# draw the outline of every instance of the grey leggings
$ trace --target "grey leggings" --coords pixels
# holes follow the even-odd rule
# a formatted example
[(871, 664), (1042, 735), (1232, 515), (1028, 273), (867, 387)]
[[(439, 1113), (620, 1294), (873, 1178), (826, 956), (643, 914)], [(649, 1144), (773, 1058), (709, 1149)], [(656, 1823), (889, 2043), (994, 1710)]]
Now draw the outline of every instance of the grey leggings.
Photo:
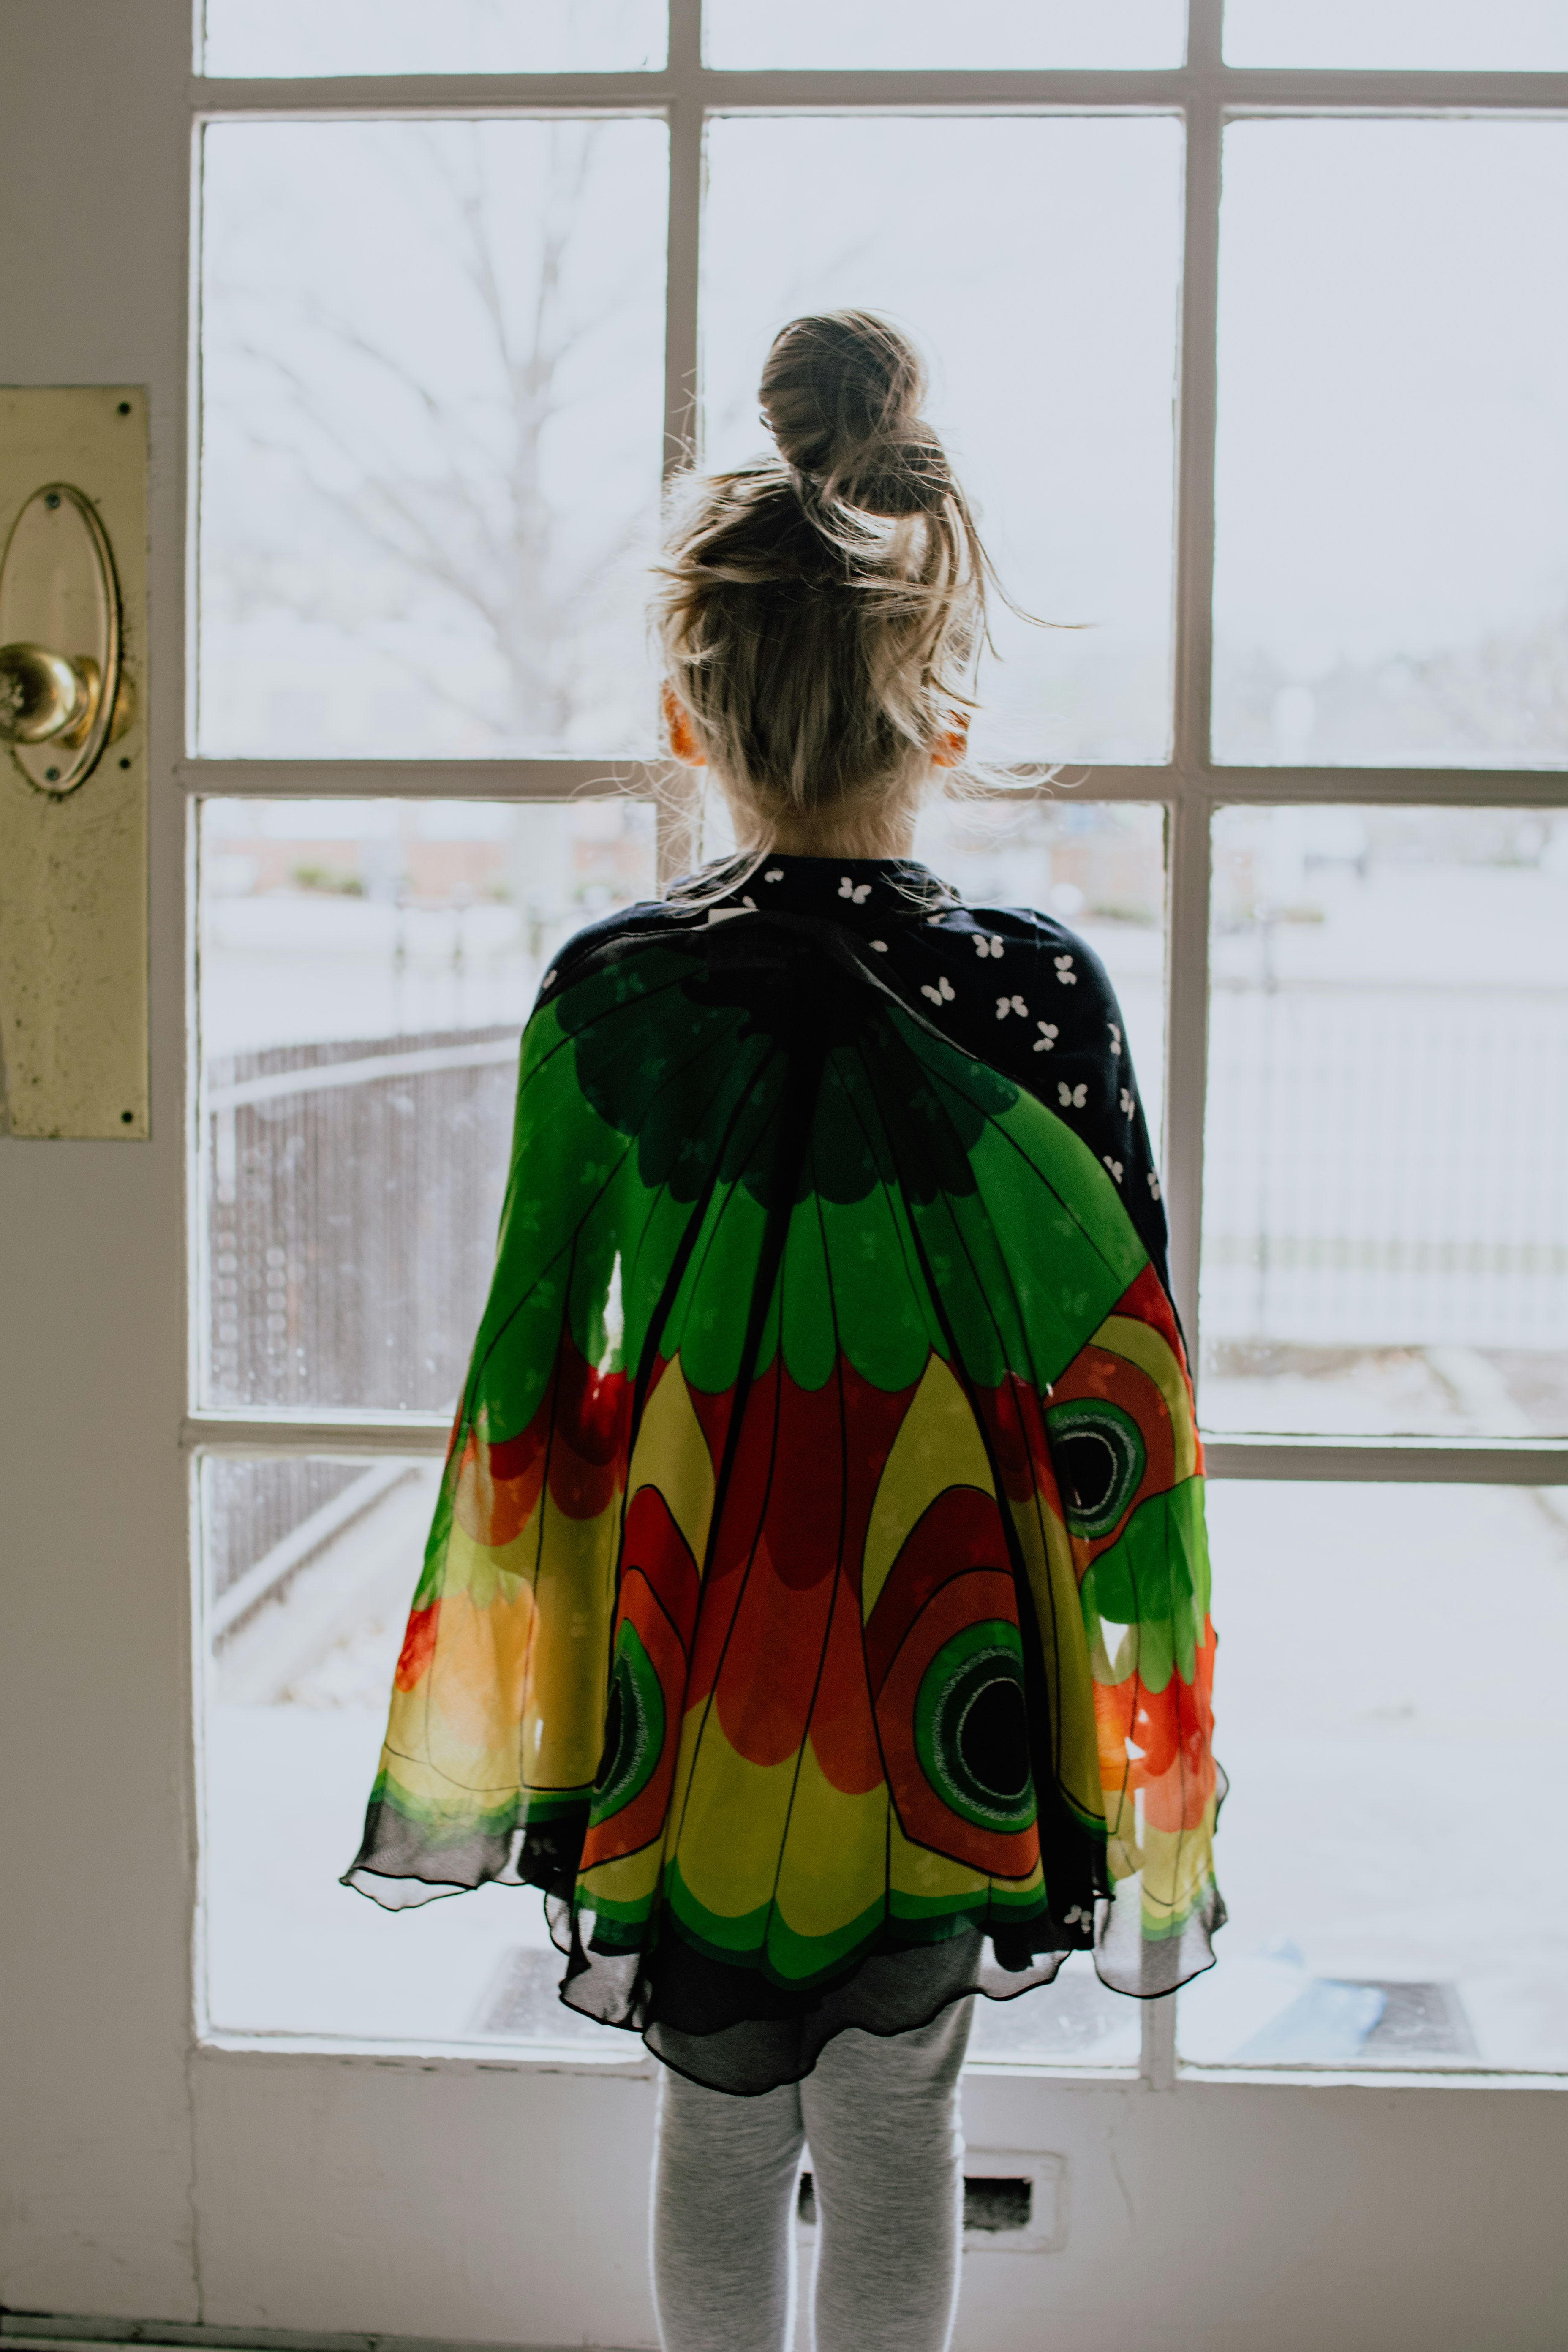
[(652, 2208), (652, 2263), (655, 2296), (664, 2352), (790, 2352), (795, 2323), (794, 2218), (802, 2152), (808, 2142), (819, 2225), (813, 2311), (816, 2352), (946, 2352), (957, 2296), (963, 2159), (955, 2095), (970, 2028), (972, 2000), (963, 2000), (923, 2028), (884, 2039), (851, 2028), (829, 2042), (806, 2079), (751, 2098), (713, 2091), (667, 2070), (662, 2077)]

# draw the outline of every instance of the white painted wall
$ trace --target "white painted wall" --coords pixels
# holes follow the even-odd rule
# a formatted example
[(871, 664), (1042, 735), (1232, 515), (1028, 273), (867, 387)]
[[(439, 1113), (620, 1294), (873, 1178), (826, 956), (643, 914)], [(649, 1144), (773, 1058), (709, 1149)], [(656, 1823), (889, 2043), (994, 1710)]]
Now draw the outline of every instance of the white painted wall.
[[(643, 2209), (655, 2091), (650, 2074), (585, 2075), (465, 2060), (195, 2048), (189, 1987), (194, 1801), (189, 1717), (182, 1235), (183, 805), (176, 789), (188, 16), (187, 0), (8, 0), (0, 16), (0, 380), (148, 383), (153, 420), (153, 1140), (144, 1145), (0, 1142), (0, 2304), (17, 2311), (541, 2344), (648, 2344)], [(965, 2095), (973, 2144), (1065, 2155), (1071, 2212), (1061, 2253), (973, 2256), (960, 2328), (963, 2352), (1021, 2352), (1068, 2341), (1082, 2352), (1560, 2352), (1568, 2339), (1568, 2095), (1558, 2088), (1184, 2083), (1170, 2093), (983, 2074)]]

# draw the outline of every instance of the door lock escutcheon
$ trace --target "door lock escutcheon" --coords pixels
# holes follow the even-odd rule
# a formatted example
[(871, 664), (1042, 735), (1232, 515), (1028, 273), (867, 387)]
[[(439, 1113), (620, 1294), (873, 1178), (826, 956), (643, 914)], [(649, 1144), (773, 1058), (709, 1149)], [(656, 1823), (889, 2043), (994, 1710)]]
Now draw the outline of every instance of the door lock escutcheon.
[(72, 485), (57, 481), (38, 488), (21, 508), (0, 562), (0, 737), (30, 782), (55, 796), (71, 792), (90, 774), (109, 743), (123, 734), (134, 717), (134, 690), (123, 666), (120, 590), (110, 544), (93, 504)]

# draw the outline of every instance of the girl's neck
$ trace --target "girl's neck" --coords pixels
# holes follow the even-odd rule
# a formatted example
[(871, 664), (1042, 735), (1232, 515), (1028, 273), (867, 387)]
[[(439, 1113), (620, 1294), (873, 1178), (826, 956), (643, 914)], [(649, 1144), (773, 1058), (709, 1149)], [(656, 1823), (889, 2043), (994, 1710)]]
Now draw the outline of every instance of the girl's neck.
[(805, 857), (863, 859), (907, 859), (912, 851), (918, 809), (912, 797), (889, 808), (886, 803), (873, 809), (811, 811), (774, 817), (759, 828), (753, 813), (731, 803), (738, 838), (745, 850)]

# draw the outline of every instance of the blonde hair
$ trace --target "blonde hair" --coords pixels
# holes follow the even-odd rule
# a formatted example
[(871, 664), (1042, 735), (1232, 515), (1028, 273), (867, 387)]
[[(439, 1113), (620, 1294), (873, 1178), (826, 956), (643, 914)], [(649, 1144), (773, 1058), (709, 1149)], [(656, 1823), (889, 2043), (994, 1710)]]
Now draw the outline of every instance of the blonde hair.
[(927, 383), (919, 353), (893, 326), (868, 312), (848, 310), (795, 320), (776, 335), (763, 371), (760, 401), (779, 455), (712, 478), (687, 474), (673, 488), (653, 610), (669, 680), (688, 710), (710, 768), (760, 832), (783, 818), (836, 808), (875, 831), (878, 814), (900, 813), (927, 772), (931, 756), (970, 707), (973, 665), (984, 635), (988, 560), (939, 436), (921, 415)]

